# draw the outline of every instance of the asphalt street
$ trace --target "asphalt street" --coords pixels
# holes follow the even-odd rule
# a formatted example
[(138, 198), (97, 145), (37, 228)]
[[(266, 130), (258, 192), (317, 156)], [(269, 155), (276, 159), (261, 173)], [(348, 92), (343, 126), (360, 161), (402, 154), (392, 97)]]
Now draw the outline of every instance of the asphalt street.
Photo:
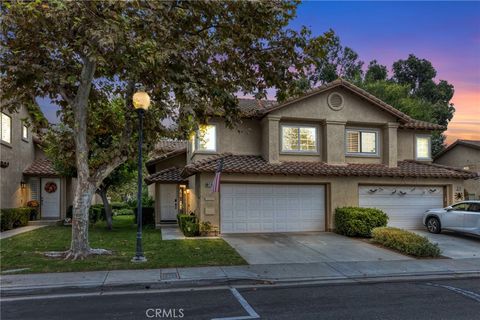
[(78, 294), (64, 293), (56, 293), (56, 295), (3, 297), (1, 304), (1, 319), (50, 319), (90, 319), (231, 319), (312, 319), (456, 319), (480, 319), (480, 278), (472, 279), (364, 284), (308, 285), (257, 287), (187, 289), (179, 291), (106, 292), (102, 293), (95, 292)]

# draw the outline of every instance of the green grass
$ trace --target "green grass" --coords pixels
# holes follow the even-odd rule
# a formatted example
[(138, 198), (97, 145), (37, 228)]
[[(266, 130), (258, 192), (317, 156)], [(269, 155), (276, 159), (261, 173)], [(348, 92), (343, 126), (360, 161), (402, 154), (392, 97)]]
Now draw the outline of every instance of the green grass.
[(74, 261), (48, 258), (44, 256), (44, 252), (51, 251), (63, 251), (69, 248), (71, 237), (71, 228), (66, 226), (54, 226), (46, 227), (6, 239), (0, 240), (1, 271), (24, 268), (30, 268), (25, 273), (58, 272), (129, 269), (140, 269), (174, 267), (229, 265), (247, 264), (242, 257), (222, 239), (171, 240), (167, 241), (161, 240), (161, 232), (150, 227), (144, 227), (143, 242), (145, 254), (148, 260), (146, 263), (137, 264), (130, 262), (135, 253), (136, 233), (136, 227), (132, 222), (134, 216), (115, 216), (112, 232), (107, 230), (104, 223), (100, 222), (90, 228), (90, 244), (92, 248), (101, 248), (113, 250), (113, 256), (91, 256), (86, 259)]

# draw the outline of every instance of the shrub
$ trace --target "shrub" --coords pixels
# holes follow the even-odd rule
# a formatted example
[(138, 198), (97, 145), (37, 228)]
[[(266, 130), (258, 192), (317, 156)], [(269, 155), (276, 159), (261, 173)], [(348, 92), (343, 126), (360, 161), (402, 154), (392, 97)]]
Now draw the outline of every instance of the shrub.
[(102, 204), (94, 204), (96, 205), (92, 205), (89, 210), (89, 219), (90, 223), (94, 224), (100, 220), (105, 220), (106, 218), (106, 216), (104, 208)]
[(133, 209), (129, 208), (124, 208), (120, 209), (115, 209), (114, 212), (115, 215), (133, 215), (134, 213)]
[(199, 235), (200, 229), (197, 217), (195, 215), (183, 214), (178, 214), (177, 217), (178, 223), (180, 228), (184, 234), (186, 236), (190, 237)]
[(372, 229), (378, 227), (383, 227), (387, 225), (388, 218), (387, 214), (380, 210), (373, 208), (344, 207), (335, 209), (335, 231), (340, 234), (352, 237), (356, 236), (361, 237), (370, 237)]
[[(142, 225), (155, 225), (155, 212), (153, 207), (142, 207)], [(134, 209), (135, 218), (134, 223), (137, 223), (137, 208)]]
[[(125, 202), (111, 202), (111, 205), (110, 203), (112, 210), (114, 210), (128, 209), (131, 207)], [(133, 210), (132, 213), (130, 214), (133, 214)]]
[(31, 214), (36, 210), (33, 208), (26, 207), (24, 208), (18, 208), (0, 209), (0, 227), (1, 231), (8, 230), (27, 225)]
[(380, 227), (372, 230), (373, 241), (389, 248), (402, 252), (402, 253), (418, 257), (435, 257), (439, 256), (441, 252), (437, 244), (431, 243), (427, 238), (406, 230), (390, 227)]

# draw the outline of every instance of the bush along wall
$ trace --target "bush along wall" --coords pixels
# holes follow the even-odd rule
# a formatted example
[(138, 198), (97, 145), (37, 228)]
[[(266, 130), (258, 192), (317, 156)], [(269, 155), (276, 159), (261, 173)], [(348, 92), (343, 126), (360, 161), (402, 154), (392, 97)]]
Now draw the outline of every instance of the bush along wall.
[(405, 230), (389, 227), (374, 228), (372, 232), (373, 241), (387, 247), (408, 255), (419, 257), (435, 257), (439, 256), (441, 252), (437, 244), (431, 243), (427, 238)]
[(200, 228), (198, 220), (196, 216), (192, 215), (182, 214), (178, 214), (177, 217), (178, 223), (180, 228), (185, 236), (190, 237), (198, 236), (200, 233)]
[(335, 209), (334, 223), (335, 221), (335, 230), (337, 233), (351, 237), (370, 237), (373, 228), (386, 226), (388, 221), (388, 215), (379, 209), (371, 208), (349, 207), (344, 207)]
[(0, 227), (1, 231), (8, 230), (27, 225), (29, 220), (32, 213), (35, 212), (35, 208), (24, 207), (26, 208), (16, 208), (0, 209)]

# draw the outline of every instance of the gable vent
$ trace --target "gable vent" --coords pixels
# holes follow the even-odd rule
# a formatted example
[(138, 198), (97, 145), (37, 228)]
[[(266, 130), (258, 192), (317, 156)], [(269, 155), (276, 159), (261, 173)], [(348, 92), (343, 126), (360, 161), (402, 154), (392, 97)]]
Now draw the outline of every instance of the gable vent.
[(344, 99), (342, 95), (336, 92), (332, 93), (328, 96), (328, 104), (330, 108), (337, 111), (342, 109), (344, 104)]

